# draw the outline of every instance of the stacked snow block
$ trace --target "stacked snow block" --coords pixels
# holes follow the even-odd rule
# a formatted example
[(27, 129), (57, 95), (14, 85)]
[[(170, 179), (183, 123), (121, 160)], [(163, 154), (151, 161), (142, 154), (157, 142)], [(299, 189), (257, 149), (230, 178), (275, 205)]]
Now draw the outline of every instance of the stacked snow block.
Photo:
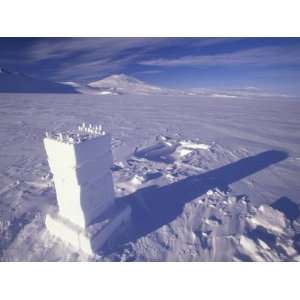
[(131, 214), (131, 207), (118, 204), (109, 209), (97, 219), (97, 222), (93, 223), (85, 228), (76, 225), (60, 215), (59, 213), (51, 213), (46, 216), (46, 226), (49, 232), (74, 248), (89, 255), (94, 255), (106, 242), (114, 239), (122, 233), (129, 223)]
[[(111, 140), (110, 134), (104, 134), (96, 135), (92, 134), (77, 142), (68, 142), (68, 139), (59, 138), (55, 138), (47, 136), (44, 140), (44, 144), (48, 158), (49, 166), (53, 176), (57, 199), (58, 212), (46, 215), (46, 225), (49, 231), (71, 245), (89, 254), (93, 254), (94, 250), (102, 246), (109, 237), (107, 233), (112, 233), (120, 224), (125, 222), (130, 216), (130, 210), (128, 207), (120, 208), (115, 205), (114, 200), (114, 191), (111, 170), (112, 163)], [(110, 212), (107, 218), (108, 211)]]
[(112, 156), (110, 144), (110, 136), (107, 134), (76, 144), (66, 143), (49, 138), (45, 138), (44, 142), (48, 158), (49, 165), (53, 175), (60, 215), (64, 217), (80, 227), (86, 227), (112, 204), (114, 200), (114, 196), (112, 178), (110, 168), (112, 164)]

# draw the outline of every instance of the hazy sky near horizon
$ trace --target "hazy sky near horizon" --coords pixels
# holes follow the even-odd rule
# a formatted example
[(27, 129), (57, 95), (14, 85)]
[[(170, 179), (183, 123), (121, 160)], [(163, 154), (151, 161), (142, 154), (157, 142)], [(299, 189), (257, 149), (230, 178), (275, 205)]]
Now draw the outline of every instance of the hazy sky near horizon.
[(243, 88), (252, 87), (277, 91), (294, 93), (300, 96), (300, 38), (0, 38), (0, 66), (13, 71), (22, 72), (34, 77), (59, 81), (66, 81), (87, 82), (97, 80), (112, 74), (124, 73), (153, 84), (175, 88)]

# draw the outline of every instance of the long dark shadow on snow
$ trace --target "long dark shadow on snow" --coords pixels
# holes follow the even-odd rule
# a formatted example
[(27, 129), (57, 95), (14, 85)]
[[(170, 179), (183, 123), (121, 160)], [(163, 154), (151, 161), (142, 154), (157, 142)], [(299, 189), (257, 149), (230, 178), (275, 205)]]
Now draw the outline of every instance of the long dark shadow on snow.
[[(230, 164), (196, 176), (192, 176), (177, 182), (162, 187), (152, 186), (141, 189), (132, 194), (117, 200), (125, 201), (131, 205), (132, 209), (132, 220), (134, 232), (121, 242), (121, 244), (135, 240), (152, 232), (164, 225), (169, 223), (178, 217), (182, 213), (185, 204), (204, 194), (210, 189), (217, 188), (222, 189), (226, 188), (231, 184), (268, 167), (273, 164), (280, 162), (288, 157), (287, 153), (280, 151), (273, 150), (263, 152), (257, 155), (245, 158)], [(113, 248), (121, 246), (115, 244)]]

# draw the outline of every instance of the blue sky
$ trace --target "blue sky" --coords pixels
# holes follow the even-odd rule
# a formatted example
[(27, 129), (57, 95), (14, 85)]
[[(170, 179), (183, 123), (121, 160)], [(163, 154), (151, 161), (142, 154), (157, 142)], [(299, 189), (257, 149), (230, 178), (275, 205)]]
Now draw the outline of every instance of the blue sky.
[(22, 72), (34, 77), (59, 81), (89, 82), (113, 74), (124, 73), (156, 85), (182, 89), (193, 88), (246, 88), (251, 87), (300, 95), (300, 38), (0, 38), (0, 66), (10, 70)]

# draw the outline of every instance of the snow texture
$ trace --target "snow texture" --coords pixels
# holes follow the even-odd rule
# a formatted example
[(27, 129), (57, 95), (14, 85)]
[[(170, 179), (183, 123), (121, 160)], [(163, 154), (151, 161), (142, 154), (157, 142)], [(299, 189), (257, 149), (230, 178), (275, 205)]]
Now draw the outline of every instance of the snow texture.
[[(141, 96), (127, 95), (114, 97), (73, 94), (2, 94), (0, 96), (0, 138), (0, 255), (2, 261), (245, 261), (298, 261), (300, 248), (299, 186), (300, 156), (299, 144), (300, 114), (299, 99), (291, 98), (226, 98), (219, 100), (198, 96)], [(52, 238), (45, 228), (45, 216), (56, 202), (56, 197), (52, 178), (42, 144), (44, 132), (51, 128), (59, 132), (77, 126), (80, 122), (101, 123), (111, 133), (114, 162), (112, 169), (117, 203), (131, 205), (132, 219), (130, 226), (125, 228), (115, 240), (107, 244), (95, 256), (89, 256)]]

